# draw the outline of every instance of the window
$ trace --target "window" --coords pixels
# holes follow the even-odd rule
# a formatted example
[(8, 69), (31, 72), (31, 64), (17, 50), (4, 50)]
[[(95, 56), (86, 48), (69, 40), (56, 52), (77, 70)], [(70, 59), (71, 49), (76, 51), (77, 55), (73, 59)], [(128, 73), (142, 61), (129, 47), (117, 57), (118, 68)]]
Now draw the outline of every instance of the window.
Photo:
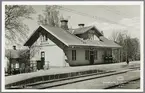
[(76, 60), (76, 50), (72, 50), (72, 60)]
[(98, 51), (96, 49), (94, 52), (94, 59), (97, 60), (98, 58)]
[(43, 50), (41, 53), (41, 58), (44, 58), (45, 56), (45, 52)]
[(19, 63), (16, 63), (15, 66), (15, 68), (19, 68)]
[(88, 60), (89, 60), (89, 50), (85, 50), (85, 59)]
[(47, 35), (42, 35), (41, 41), (44, 42), (48, 40), (48, 39)]
[(14, 69), (20, 68), (19, 67), (19, 63), (13, 63), (12, 65), (11, 63), (11, 68)]

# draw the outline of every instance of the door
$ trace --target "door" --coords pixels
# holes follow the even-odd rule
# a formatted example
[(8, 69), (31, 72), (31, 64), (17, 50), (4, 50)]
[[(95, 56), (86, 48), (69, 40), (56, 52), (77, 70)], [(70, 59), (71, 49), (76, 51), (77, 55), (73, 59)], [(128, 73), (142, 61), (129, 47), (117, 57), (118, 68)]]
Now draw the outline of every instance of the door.
[(43, 69), (43, 67), (45, 64), (45, 52), (43, 50), (41, 53), (41, 69)]
[(94, 51), (90, 51), (90, 63), (91, 65), (94, 64)]
[(42, 65), (41, 60), (37, 60), (37, 68), (38, 70), (42, 69)]

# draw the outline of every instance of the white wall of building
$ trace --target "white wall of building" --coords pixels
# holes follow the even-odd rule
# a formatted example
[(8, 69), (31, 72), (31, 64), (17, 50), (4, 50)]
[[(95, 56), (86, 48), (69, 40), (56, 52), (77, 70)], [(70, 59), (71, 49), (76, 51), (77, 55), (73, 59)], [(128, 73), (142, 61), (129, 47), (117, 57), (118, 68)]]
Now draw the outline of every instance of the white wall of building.
[[(85, 50), (86, 50), (88, 49), (78, 48), (73, 48), (75, 49), (70, 49), (66, 50), (66, 52), (69, 62), (70, 65), (75, 65), (73, 66), (78, 65), (89, 65), (90, 63), (90, 61), (85, 59)], [(94, 60), (94, 64), (103, 63), (104, 62), (103, 58), (104, 52), (104, 50), (100, 48), (95, 49), (98, 51), (97, 58), (97, 60)], [(72, 50), (76, 50), (76, 60), (72, 60)]]
[(64, 66), (64, 62), (65, 62), (64, 58), (64, 54), (63, 50), (58, 47), (59, 46), (53, 45), (49, 45), (51, 46), (43, 46), (40, 51), (40, 54), (42, 50), (43, 51), (45, 52), (45, 62), (46, 60), (45, 64), (49, 63), (50, 66)]
[(41, 35), (37, 40), (33, 46), (34, 46), (33, 48), (31, 47), (30, 53), (33, 54), (32, 50), (33, 51), (34, 48), (36, 51), (36, 53), (34, 53), (33, 57), (30, 58), (31, 61), (41, 60), (41, 52), (44, 51), (45, 53), (45, 64), (48, 64), (49, 62), (49, 66), (57, 66), (62, 67), (60, 66), (65, 66), (65, 58), (63, 50), (60, 48), (53, 42), (49, 39), (47, 41), (43, 42), (41, 42), (42, 38), (42, 37)]
[[(70, 65), (80, 65), (89, 64), (89, 61), (87, 60), (85, 60), (85, 50), (82, 48), (75, 48), (77, 49), (73, 48), (75, 49), (68, 49), (66, 52), (69, 62)], [(72, 50), (76, 50), (76, 60), (72, 60)]]

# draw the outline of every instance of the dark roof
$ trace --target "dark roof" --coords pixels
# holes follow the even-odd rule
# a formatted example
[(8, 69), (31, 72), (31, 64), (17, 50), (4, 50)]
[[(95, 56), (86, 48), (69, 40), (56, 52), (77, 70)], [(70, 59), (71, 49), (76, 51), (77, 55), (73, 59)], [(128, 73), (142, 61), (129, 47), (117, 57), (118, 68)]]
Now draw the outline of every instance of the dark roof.
[(68, 44), (66, 45), (70, 45), (73, 44), (71, 45), (78, 43), (76, 44), (81, 44), (84, 42), (81, 40), (76, 36), (72, 34), (68, 31), (65, 31), (64, 29), (57, 27), (55, 27), (43, 26), (44, 29), (50, 33), (54, 35), (52, 36), (54, 36), (60, 40), (64, 42), (62, 43)]
[(5, 57), (10, 58), (20, 58), (22, 54), (23, 55), (26, 53), (30, 53), (28, 52), (29, 50), (28, 49), (22, 50), (18, 49), (16, 50), (10, 49), (6, 49), (5, 52)]
[(100, 36), (103, 36), (98, 29), (94, 26), (86, 26), (88, 27), (77, 28), (70, 31), (71, 32), (74, 34), (81, 34), (86, 32), (92, 29), (95, 29), (96, 33)]
[(112, 47), (116, 48), (117, 47), (122, 47), (111, 40), (109, 40), (103, 36), (101, 36), (100, 39), (100, 41), (96, 40), (85, 40), (87, 44), (89, 44), (91, 46), (106, 47)]
[(93, 27), (91, 26), (87, 26), (89, 27), (85, 27), (73, 29), (73, 34), (79, 34), (84, 33)]
[(82, 44), (83, 42), (83, 41), (79, 39), (79, 38), (67, 31), (63, 30), (64, 29), (57, 27), (53, 27), (44, 25), (40, 25), (42, 26), (39, 26), (37, 30), (32, 34), (28, 40), (24, 45), (25, 46), (30, 46), (36, 41), (39, 36), (38, 30), (39, 31), (40, 30), (44, 30), (51, 34), (52, 35), (56, 38), (58, 39), (66, 45), (68, 46), (69, 45), (78, 44)]
[[(74, 45), (78, 46), (76, 45), (83, 46), (91, 46), (106, 47), (122, 47), (120, 46), (114, 42), (110, 40), (109, 40), (103, 36), (102, 35), (96, 28), (92, 26), (76, 29), (75, 30), (73, 34), (69, 29), (69, 31), (67, 31), (59, 27), (52, 27), (44, 25), (40, 25), (42, 26), (39, 26), (37, 30), (35, 31), (34, 32), (27, 41), (24, 45), (25, 46), (30, 46), (38, 39), (39, 35), (39, 31), (41, 30), (41, 31), (43, 30), (48, 33), (50, 34), (59, 40), (67, 46), (76, 46)], [(96, 32), (100, 34), (99, 37), (101, 41), (95, 41), (83, 40), (78, 37), (75, 35), (74, 34), (75, 32), (75, 34), (77, 33), (83, 33), (91, 29), (96, 29)], [(78, 31), (80, 32), (77, 32)]]

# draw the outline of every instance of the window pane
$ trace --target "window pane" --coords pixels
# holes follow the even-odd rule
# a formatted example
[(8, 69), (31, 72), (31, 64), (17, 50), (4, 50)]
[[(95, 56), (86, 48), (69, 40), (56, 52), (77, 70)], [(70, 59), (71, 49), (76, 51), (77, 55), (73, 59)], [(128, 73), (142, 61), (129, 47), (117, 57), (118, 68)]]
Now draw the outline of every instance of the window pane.
[(19, 63), (16, 63), (15, 66), (15, 68), (19, 68)]

